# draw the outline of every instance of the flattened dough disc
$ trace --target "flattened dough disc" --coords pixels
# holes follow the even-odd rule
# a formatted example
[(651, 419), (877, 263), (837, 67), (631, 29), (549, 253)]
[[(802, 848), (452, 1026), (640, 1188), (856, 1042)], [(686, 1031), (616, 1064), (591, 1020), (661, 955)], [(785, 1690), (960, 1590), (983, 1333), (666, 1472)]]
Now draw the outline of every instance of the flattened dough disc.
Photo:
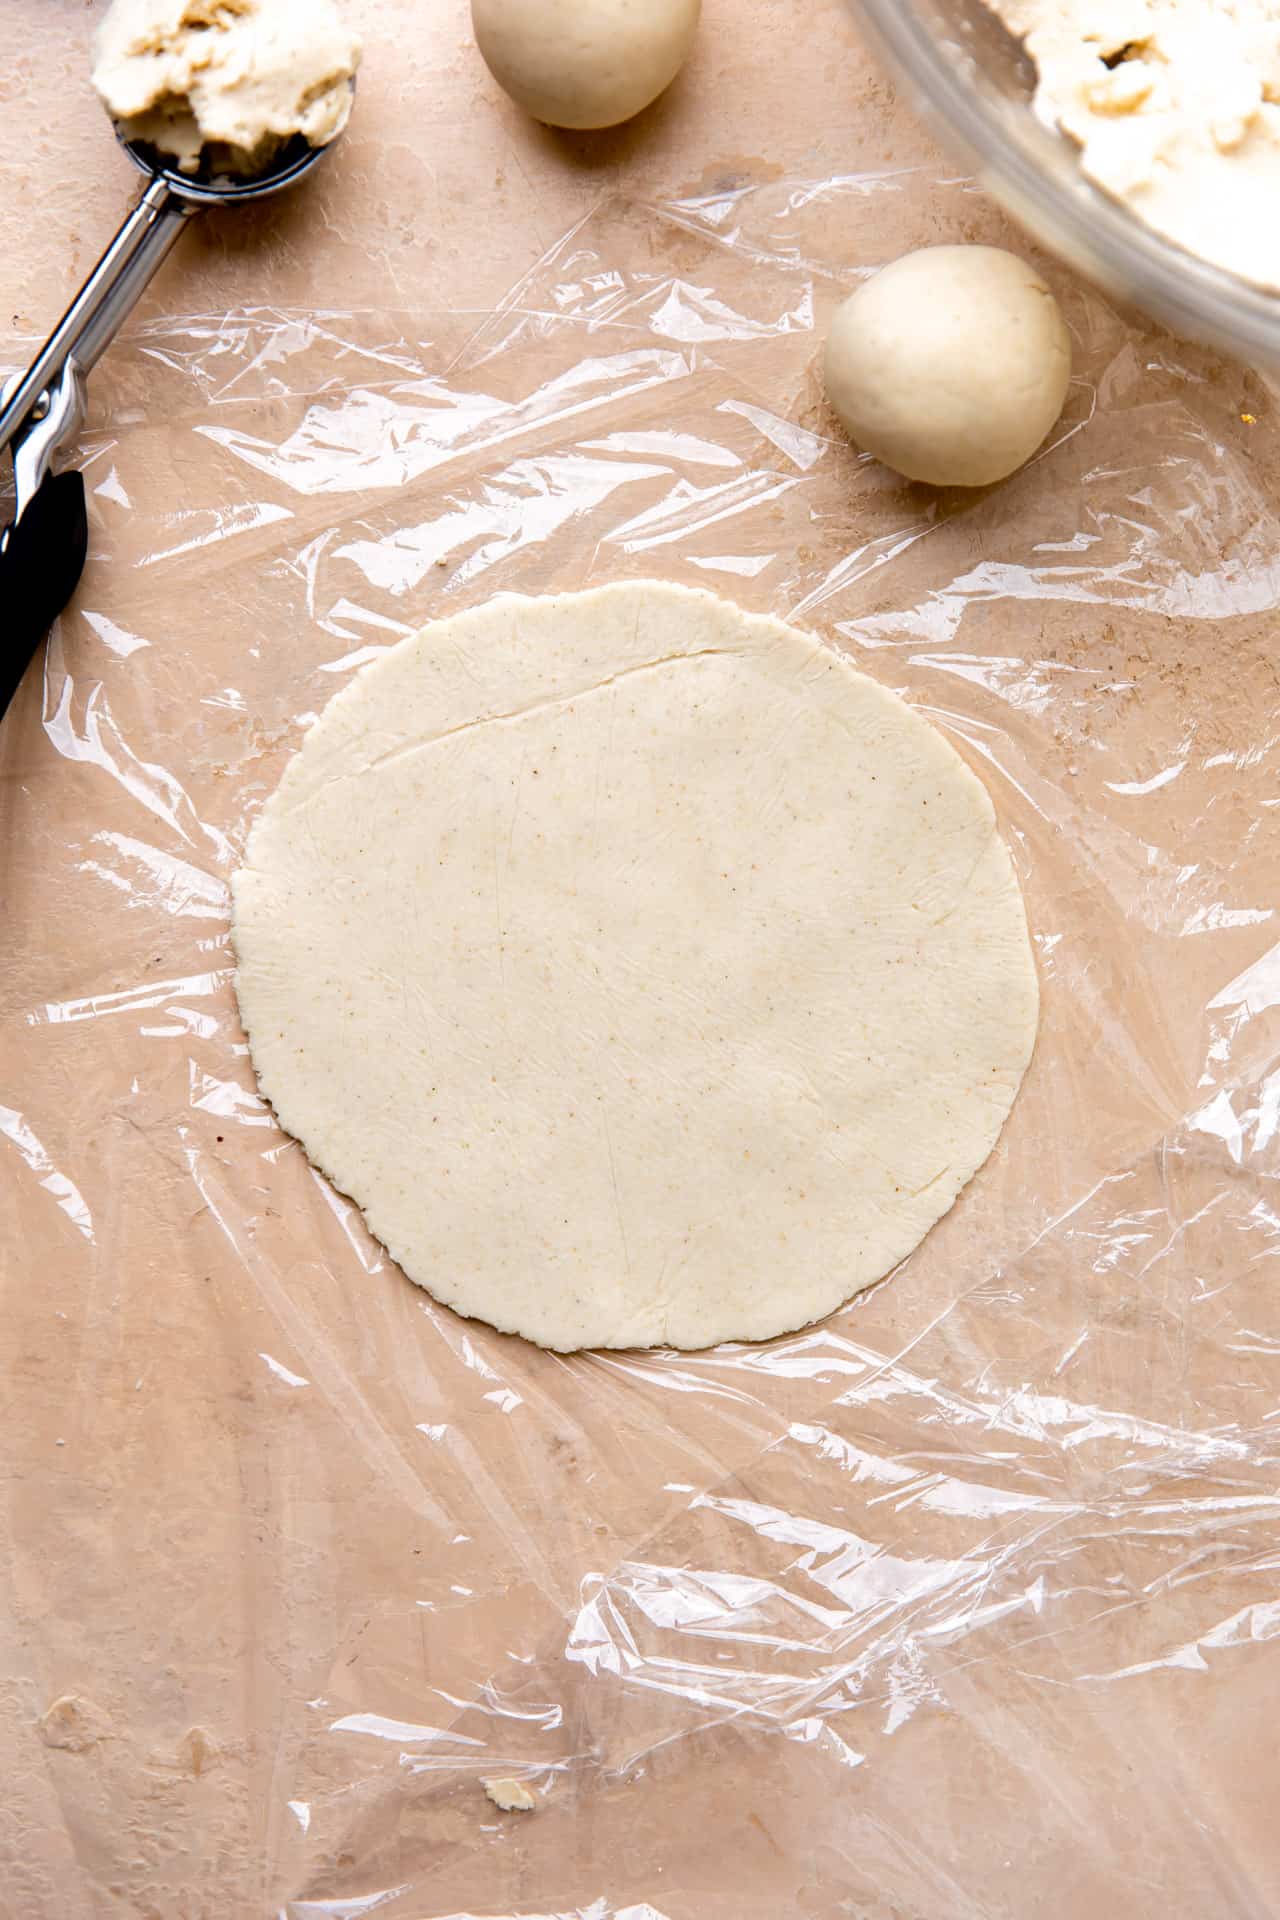
[(808, 635), (700, 592), (634, 582), (561, 598), (505, 598), (430, 626), (364, 669), (315, 723), (255, 825), (234, 889), (239, 999), (262, 1089), (316, 1164), (351, 1197), (408, 1276), (462, 1313), (559, 1349), (764, 1339), (821, 1317), (907, 1256), (992, 1150), (1031, 1055), (1037, 1020), (1037, 982), (1019, 888), (986, 791), (932, 724)]

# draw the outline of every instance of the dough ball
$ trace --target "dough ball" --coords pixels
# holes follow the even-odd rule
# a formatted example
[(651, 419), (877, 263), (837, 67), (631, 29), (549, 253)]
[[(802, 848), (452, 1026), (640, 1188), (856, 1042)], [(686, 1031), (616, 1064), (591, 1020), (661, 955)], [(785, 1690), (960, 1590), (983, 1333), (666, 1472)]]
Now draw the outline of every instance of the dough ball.
[(123, 137), (157, 149), (186, 173), (196, 174), (205, 162), (212, 171), (255, 175), (271, 164), (282, 146), (299, 135), (315, 148), (333, 141), (344, 129), (353, 103), (352, 81), (360, 61), (360, 42), (346, 25), (335, 0), (235, 0), (235, 4), (210, 4), (210, 0), (115, 0), (96, 31), (92, 79), (95, 88)]
[(651, 103), (673, 80), (691, 50), (700, 12), (700, 0), (472, 0), (472, 21), (477, 44), (493, 76), (513, 100), (537, 120), (565, 129), (599, 129), (626, 121)]
[(981, 246), (941, 246), (913, 252), (885, 268), (846, 300), (833, 319), (823, 371), (828, 397), (855, 443), (907, 478), (942, 486), (983, 486), (1008, 477), (1036, 451), (1061, 412), (1070, 375), (1070, 339), (1052, 291), (1027, 263), (1007, 251)]

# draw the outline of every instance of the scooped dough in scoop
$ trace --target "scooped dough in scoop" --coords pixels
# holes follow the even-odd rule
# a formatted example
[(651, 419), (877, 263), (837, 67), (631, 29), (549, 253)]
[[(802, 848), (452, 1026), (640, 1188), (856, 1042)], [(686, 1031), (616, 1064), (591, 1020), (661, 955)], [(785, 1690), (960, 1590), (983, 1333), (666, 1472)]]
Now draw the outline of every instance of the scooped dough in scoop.
[(126, 139), (151, 145), (185, 172), (196, 173), (204, 161), (215, 169), (253, 175), (267, 167), (280, 147), (300, 135), (312, 146), (325, 146), (342, 132), (350, 112), (353, 78), (360, 60), (360, 41), (344, 24), (335, 0), (115, 0), (97, 31), (92, 79), (96, 90)]
[(255, 825), (233, 890), (239, 1001), (262, 1089), (316, 1164), (349, 1196), (408, 1275), (454, 1309), (558, 1349), (764, 1339), (824, 1316), (908, 1255), (989, 1154), (1016, 1094), (1036, 1036), (1037, 982), (1019, 888), (986, 791), (938, 730), (905, 703), (804, 632), (697, 591), (639, 582), (545, 600), (508, 597), (432, 625), (365, 668), (315, 723)]

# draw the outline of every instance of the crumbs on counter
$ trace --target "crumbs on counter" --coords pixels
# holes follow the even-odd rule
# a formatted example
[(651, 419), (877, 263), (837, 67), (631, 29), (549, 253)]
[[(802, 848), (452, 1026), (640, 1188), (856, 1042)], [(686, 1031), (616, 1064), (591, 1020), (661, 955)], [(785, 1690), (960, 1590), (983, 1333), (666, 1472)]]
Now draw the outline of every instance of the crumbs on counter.
[(489, 1800), (503, 1812), (524, 1812), (536, 1810), (538, 1803), (538, 1797), (518, 1779), (507, 1777), (483, 1780), (482, 1785)]

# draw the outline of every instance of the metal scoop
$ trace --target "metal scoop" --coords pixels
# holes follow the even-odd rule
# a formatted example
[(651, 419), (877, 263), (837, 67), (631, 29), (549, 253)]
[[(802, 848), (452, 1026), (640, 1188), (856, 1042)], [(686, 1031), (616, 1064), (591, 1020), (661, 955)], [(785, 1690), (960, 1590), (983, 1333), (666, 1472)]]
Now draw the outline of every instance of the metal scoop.
[(279, 150), (265, 172), (251, 177), (186, 175), (168, 166), (154, 150), (123, 141), (127, 153), (149, 180), (144, 192), (26, 373), (11, 383), (0, 398), (0, 454), (12, 451), (16, 497), (13, 520), (0, 533), (0, 714), (1, 718), (40, 639), (74, 592), (84, 566), (88, 543), (83, 476), (73, 468), (54, 473), (54, 457), (78, 434), (85, 412), (86, 379), (194, 214), (209, 206), (230, 206), (260, 199), (293, 185), (315, 166), (327, 151), (298, 137)]

